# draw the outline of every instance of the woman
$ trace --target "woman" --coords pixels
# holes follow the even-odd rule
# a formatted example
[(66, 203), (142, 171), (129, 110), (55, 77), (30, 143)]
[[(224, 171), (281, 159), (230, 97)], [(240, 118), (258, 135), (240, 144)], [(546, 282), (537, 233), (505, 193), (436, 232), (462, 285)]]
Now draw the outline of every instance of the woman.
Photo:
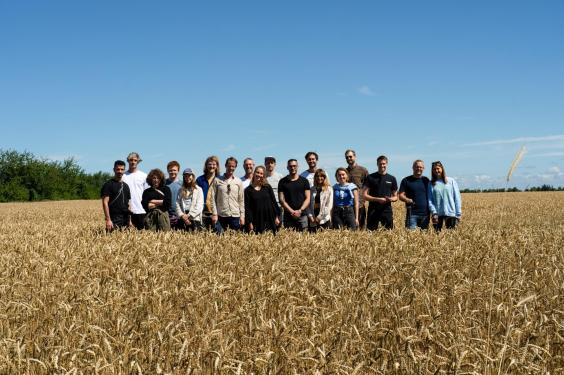
[(333, 228), (340, 229), (344, 227), (355, 231), (359, 225), (359, 196), (358, 187), (353, 183), (349, 182), (349, 172), (344, 168), (338, 168), (335, 175), (337, 182), (333, 187), (334, 195), (334, 203), (332, 215)]
[(257, 233), (262, 233), (267, 230), (276, 233), (277, 228), (280, 224), (280, 209), (276, 201), (272, 187), (266, 182), (265, 173), (265, 167), (261, 166), (257, 166), (254, 171), (250, 185), (244, 191), (245, 214), (248, 225), (249, 231)]
[(148, 173), (146, 180), (150, 187), (143, 191), (141, 204), (146, 212), (144, 223), (144, 228), (156, 231), (167, 231), (171, 229), (170, 222), (168, 214), (168, 210), (171, 205), (171, 192), (168, 186), (165, 185), (165, 177), (163, 172), (159, 169), (153, 169)]
[(179, 218), (179, 228), (181, 229), (193, 231), (198, 231), (203, 228), (202, 221), (202, 214), (204, 203), (204, 195), (201, 187), (196, 184), (196, 179), (193, 172), (189, 167), (183, 171), (183, 182), (176, 201), (176, 213)]
[(327, 175), (323, 169), (317, 169), (313, 178), (314, 184), (311, 188), (310, 201), (310, 211), (308, 215), (310, 223), (310, 232), (315, 232), (320, 229), (328, 229), (331, 225), (331, 210), (333, 206), (333, 190), (328, 180)]
[(456, 227), (461, 217), (461, 195), (456, 181), (452, 178), (447, 178), (444, 167), (440, 161), (432, 162), (432, 175), (431, 184), (429, 184), (429, 209), (431, 213), (433, 225), (436, 231), (440, 231), (444, 224), (448, 230)]

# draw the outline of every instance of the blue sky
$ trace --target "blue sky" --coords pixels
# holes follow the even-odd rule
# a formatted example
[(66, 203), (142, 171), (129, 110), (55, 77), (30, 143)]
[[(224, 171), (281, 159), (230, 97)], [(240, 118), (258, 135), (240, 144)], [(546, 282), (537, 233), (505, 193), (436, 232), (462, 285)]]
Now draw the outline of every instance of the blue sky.
[(285, 160), (296, 157), (305, 170), (305, 151), (314, 150), (320, 154), (320, 166), (332, 171), (345, 163), (343, 153), (348, 148), (356, 149), (359, 162), (374, 172), (379, 154), (390, 157), (389, 172), (399, 179), (410, 174), (412, 160), (425, 159), (429, 173), (431, 161), (442, 160), (448, 175), (456, 177), (462, 187), (503, 187), (512, 159), (523, 144), (528, 151), (513, 176), (510, 186), (564, 185), (564, 1), (383, 2), (375, 1), (235, 1), (198, 2), (188, 1), (150, 2), (0, 1), (0, 146), (58, 160), (73, 156), (86, 171), (111, 171), (113, 161), (137, 150), (143, 158), (142, 169), (164, 168), (168, 160), (178, 159), (182, 166), (200, 170), (207, 155), (218, 154), (222, 160), (232, 155), (240, 159), (238, 173), (242, 175), (242, 159), (248, 156), (261, 161), (266, 154), (278, 157), (278, 171), (285, 173)]

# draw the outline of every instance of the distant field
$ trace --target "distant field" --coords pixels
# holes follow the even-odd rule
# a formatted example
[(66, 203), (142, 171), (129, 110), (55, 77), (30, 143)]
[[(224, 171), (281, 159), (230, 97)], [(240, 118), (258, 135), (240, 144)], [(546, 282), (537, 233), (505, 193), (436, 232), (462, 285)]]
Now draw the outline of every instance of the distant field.
[(228, 235), (128, 232), (105, 235), (100, 201), (82, 201), (0, 205), (0, 374), (38, 373), (117, 374), (193, 373), (242, 374), (331, 373), (468, 374), (521, 373), (525, 374), (564, 373), (564, 192), (463, 194), (463, 220), (459, 230), (439, 233), (407, 232), (402, 228), (403, 207), (396, 203), (396, 229), (388, 232), (328, 232), (312, 235), (282, 232), (277, 236)]

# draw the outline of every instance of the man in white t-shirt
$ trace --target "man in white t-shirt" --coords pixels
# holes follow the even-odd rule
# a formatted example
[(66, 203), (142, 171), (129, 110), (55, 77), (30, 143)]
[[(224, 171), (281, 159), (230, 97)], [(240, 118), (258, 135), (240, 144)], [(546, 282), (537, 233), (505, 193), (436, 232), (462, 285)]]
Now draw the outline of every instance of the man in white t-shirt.
[(138, 165), (142, 160), (137, 152), (132, 152), (127, 156), (128, 170), (123, 176), (123, 180), (129, 187), (131, 194), (130, 206), (132, 214), (131, 217), (132, 224), (138, 229), (143, 229), (144, 225), (144, 219), (146, 213), (141, 204), (142, 196), (144, 190), (150, 186), (146, 183), (147, 174), (138, 169)]
[(243, 189), (247, 188), (250, 184), (251, 183), (254, 170), (255, 164), (254, 160), (249, 157), (243, 160), (243, 167), (245, 172), (245, 176), (241, 177), (241, 180), (243, 185)]
[(318, 154), (314, 151), (310, 151), (305, 155), (305, 159), (307, 163), (309, 168), (300, 174), (300, 176), (306, 178), (308, 181), (311, 188), (314, 184), (314, 176), (315, 172), (317, 169), (318, 158)]

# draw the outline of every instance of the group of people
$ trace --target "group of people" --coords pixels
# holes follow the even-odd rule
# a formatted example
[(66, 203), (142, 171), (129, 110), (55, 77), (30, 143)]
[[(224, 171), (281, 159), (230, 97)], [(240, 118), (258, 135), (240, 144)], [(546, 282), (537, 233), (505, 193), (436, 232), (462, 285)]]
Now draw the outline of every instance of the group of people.
[(335, 175), (336, 183), (331, 186), (327, 173), (317, 166), (319, 157), (316, 152), (311, 151), (304, 155), (308, 168), (300, 174), (297, 159), (287, 160), (288, 175), (284, 176), (276, 171), (276, 159), (272, 156), (265, 157), (264, 165), (256, 166), (253, 159), (247, 157), (243, 162), (245, 175), (240, 178), (234, 175), (239, 161), (233, 157), (226, 158), (224, 174), (220, 173), (220, 162), (217, 156), (209, 156), (204, 163), (203, 174), (197, 177), (191, 168), (184, 169), (180, 178), (180, 164), (174, 160), (167, 164), (167, 178), (160, 169), (153, 169), (147, 175), (138, 168), (141, 159), (138, 153), (132, 151), (127, 158), (127, 171), (125, 161), (117, 160), (114, 164), (114, 177), (106, 182), (101, 190), (106, 231), (132, 227), (157, 231), (165, 231), (173, 229), (190, 231), (211, 230), (219, 234), (227, 230), (241, 230), (257, 233), (268, 231), (276, 232), (281, 226), (299, 231), (317, 231), (332, 228), (362, 229), (375, 230), (380, 226), (387, 229), (393, 229), (392, 202), (400, 200), (406, 204), (406, 229), (427, 229), (431, 223), (436, 230), (455, 228), (461, 218), (461, 195), (456, 181), (447, 175), (441, 161), (432, 162), (431, 179), (423, 175), (424, 163), (421, 159), (413, 162), (413, 173), (401, 180), (399, 188), (395, 177), (387, 173), (388, 157), (381, 155), (377, 160), (377, 171), (370, 174), (366, 168), (357, 164), (355, 151), (350, 149), (345, 152), (346, 167), (337, 168)]

